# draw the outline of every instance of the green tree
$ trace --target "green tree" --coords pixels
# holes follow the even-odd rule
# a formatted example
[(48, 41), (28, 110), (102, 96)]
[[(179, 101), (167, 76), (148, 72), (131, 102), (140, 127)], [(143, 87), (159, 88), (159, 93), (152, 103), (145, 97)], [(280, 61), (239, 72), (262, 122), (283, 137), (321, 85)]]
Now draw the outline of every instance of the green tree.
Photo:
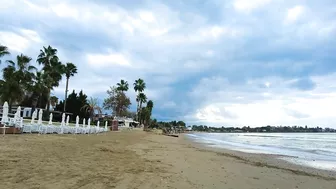
[(178, 125), (176, 126), (186, 127), (186, 123), (182, 121), (178, 121), (176, 124)]
[(77, 72), (77, 67), (72, 63), (66, 63), (65, 68), (64, 66), (64, 70), (66, 78), (66, 86), (65, 95), (64, 108), (63, 110), (65, 113), (66, 109), (66, 103), (68, 88), (68, 84), (70, 77), (74, 76)]
[(117, 90), (123, 92), (124, 92), (128, 91), (129, 87), (128, 82), (122, 79), (119, 84), (118, 82), (117, 85)]
[[(84, 106), (88, 104), (87, 95), (83, 93), (82, 89), (78, 94), (73, 90), (73, 92), (69, 94), (67, 100), (66, 99), (68, 105), (66, 108), (66, 112), (72, 113), (74, 115), (70, 118), (74, 121), (77, 115), (81, 118), (89, 118), (90, 116), (88, 112), (82, 108)], [(58, 111), (63, 111), (64, 109), (64, 101), (65, 100), (61, 101), (56, 105), (55, 110)]]
[(145, 107), (144, 106), (141, 110), (140, 115), (140, 122), (144, 124), (144, 130), (147, 130), (148, 126), (148, 125), (150, 122), (150, 117), (151, 117), (149, 108)]
[(141, 111), (140, 118), (141, 116), (141, 123), (144, 123), (144, 130), (146, 130), (148, 126), (149, 124), (150, 126), (152, 112), (154, 104), (152, 100), (149, 100), (147, 103), (146, 107), (143, 107)]
[(37, 69), (35, 67), (30, 65), (31, 58), (22, 54), (16, 57), (16, 62), (9, 60), (7, 62), (8, 66), (3, 69), (3, 78), (0, 82), (1, 100), (4, 101), (8, 101), (10, 111), (13, 103), (21, 103), (24, 99), (24, 98), (28, 91), (32, 83), (32, 79), (36, 76), (31, 72)]
[(40, 72), (38, 71), (32, 81), (32, 85), (30, 86), (28, 90), (30, 93), (26, 94), (24, 99), (22, 103), (20, 104), (23, 106), (28, 106), (32, 107), (32, 112), (35, 111), (36, 107), (38, 107), (42, 108), (46, 106), (47, 102), (47, 96), (48, 90), (45, 85), (43, 80), (49, 78), (49, 77), (46, 78), (46, 75), (42, 72), (44, 71)]
[(96, 111), (101, 114), (102, 112), (102, 111), (99, 105), (98, 100), (99, 99), (91, 97), (88, 101), (88, 103), (81, 108), (84, 110), (84, 111), (89, 113), (91, 119), (93, 119), (95, 111)]
[(48, 92), (48, 88), (45, 85), (45, 80), (47, 80), (51, 78), (49, 77), (42, 71), (43, 72), (36, 72), (36, 76), (33, 81), (33, 84), (31, 90), (33, 94), (32, 95), (32, 106), (34, 110), (38, 103), (38, 107), (42, 108), (45, 107), (47, 100), (46, 98), (44, 99), (43, 97), (47, 97)]
[(154, 106), (154, 104), (152, 100), (149, 100), (147, 103), (146, 107), (149, 109), (150, 113), (151, 114), (152, 114), (152, 110)]
[(125, 93), (117, 89), (119, 88), (114, 86), (107, 90), (108, 97), (104, 100), (104, 104), (103, 105), (104, 109), (111, 110), (113, 111), (114, 115), (119, 116), (126, 116), (129, 114), (128, 109), (131, 104), (129, 97), (127, 97)]
[[(69, 94), (66, 100), (63, 101), (63, 106), (61, 111), (73, 113), (72, 119), (78, 115), (79, 115), (78, 109), (79, 103), (78, 98), (79, 98), (77, 93), (73, 89), (72, 93)], [(67, 104), (66, 109), (64, 109), (64, 105)], [(81, 105), (83, 106), (86, 104)], [(80, 106), (79, 108), (81, 108)]]
[[(136, 99), (137, 101), (138, 103), (139, 101), (139, 114), (141, 115), (142, 108), (142, 104), (147, 102), (147, 96), (143, 93), (142, 92), (138, 94)], [(138, 121), (141, 123), (141, 120)]]
[[(135, 81), (133, 84), (135, 92), (139, 93), (136, 95), (139, 96), (139, 94), (145, 90), (146, 86), (146, 84), (143, 79), (140, 78), (136, 80)], [(140, 103), (139, 98), (136, 98), (137, 104), (137, 117), (139, 117), (140, 105)]]
[(85, 118), (83, 117), (87, 118), (89, 116), (88, 113), (82, 110), (81, 111), (81, 107), (82, 107), (88, 103), (87, 96), (88, 95), (84, 94), (85, 93), (81, 90), (78, 95), (78, 97), (76, 107), (76, 112), (74, 112), (75, 115), (75, 113), (79, 115), (80, 118)]
[(25, 91), (26, 92), (31, 89), (31, 88), (33, 84), (33, 80), (35, 77), (36, 67), (35, 67), (30, 64), (31, 58), (25, 55), (21, 54), (22, 55), (18, 55), (16, 59), (17, 59), (17, 63), (16, 63), (10, 60), (8, 63), (14, 66), (16, 65), (17, 69), (16, 74), (16, 78), (18, 81), (18, 82), (22, 84), (23, 88)]
[(44, 84), (46, 87), (48, 92), (47, 95), (47, 104), (46, 108), (47, 110), (47, 114), (49, 113), (50, 105), (50, 97), (51, 91), (54, 87), (58, 87), (61, 80), (64, 73), (64, 65), (60, 62), (58, 57), (57, 54), (57, 49), (53, 48), (50, 46), (46, 47), (42, 47), (44, 48), (40, 50), (40, 54), (38, 55), (37, 62), (44, 67), (42, 69), (44, 77)]
[(7, 101), (9, 105), (9, 110), (11, 110), (12, 103), (19, 101), (24, 98), (24, 92), (19, 84), (19, 82), (15, 79), (16, 71), (14, 66), (10, 65), (7, 66), (7, 67), (3, 69), (3, 79), (1, 80), (0, 81), (1, 101), (3, 102)]

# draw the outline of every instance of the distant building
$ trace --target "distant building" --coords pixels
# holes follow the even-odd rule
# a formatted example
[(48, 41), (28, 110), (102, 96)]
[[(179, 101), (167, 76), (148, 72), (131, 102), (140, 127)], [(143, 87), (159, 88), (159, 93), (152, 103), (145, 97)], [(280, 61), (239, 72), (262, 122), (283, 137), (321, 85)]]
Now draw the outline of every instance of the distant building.
[(118, 120), (118, 127), (139, 127), (139, 122), (135, 121), (131, 118), (123, 117), (114, 117), (114, 120)]

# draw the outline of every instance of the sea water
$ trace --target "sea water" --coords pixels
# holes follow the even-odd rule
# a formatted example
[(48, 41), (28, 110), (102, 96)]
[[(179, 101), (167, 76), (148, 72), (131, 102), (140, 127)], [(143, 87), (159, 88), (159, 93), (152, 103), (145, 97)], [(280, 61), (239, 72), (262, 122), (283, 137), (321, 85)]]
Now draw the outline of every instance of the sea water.
[(194, 134), (187, 134), (188, 137), (195, 141), (216, 147), (223, 148), (251, 153), (258, 153), (283, 155), (288, 157), (280, 157), (283, 159), (298, 164), (326, 170), (336, 171), (336, 133), (196, 133)]

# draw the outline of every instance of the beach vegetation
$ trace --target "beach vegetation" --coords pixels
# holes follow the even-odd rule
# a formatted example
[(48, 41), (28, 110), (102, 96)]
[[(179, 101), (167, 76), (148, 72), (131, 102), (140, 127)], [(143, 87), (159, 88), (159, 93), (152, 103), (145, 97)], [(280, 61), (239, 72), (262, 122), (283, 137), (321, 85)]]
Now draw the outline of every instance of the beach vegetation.
[(142, 123), (142, 119), (141, 118), (142, 112), (144, 109), (142, 107), (143, 104), (147, 102), (147, 97), (145, 93), (144, 92), (140, 92), (140, 94), (139, 92), (136, 98), (136, 100), (139, 104), (139, 113), (138, 111), (139, 117), (139, 122)]
[(137, 102), (136, 117), (136, 121), (137, 119), (140, 123), (140, 116), (139, 118), (140, 110), (140, 93), (143, 93), (146, 87), (146, 84), (143, 79), (139, 78), (140, 79), (135, 80), (133, 84), (135, 92), (137, 93), (136, 102)]
[[(58, 50), (49, 45), (42, 47), (36, 59), (39, 69), (34, 66), (31, 57), (21, 54), (16, 56), (14, 60), (3, 61), (4, 58), (9, 57), (10, 53), (7, 47), (0, 44), (0, 63), (6, 62), (5, 68), (2, 71), (2, 78), (0, 81), (0, 102), (8, 101), (10, 108), (13, 105), (18, 105), (26, 107), (32, 107), (32, 112), (37, 108), (41, 108), (45, 109), (44, 116), (49, 116), (49, 111), (51, 106), (53, 111), (72, 113), (71, 120), (74, 120), (78, 116), (82, 118), (93, 118), (96, 113), (102, 114), (102, 109), (110, 110), (114, 116), (127, 117), (137, 120), (140, 124), (144, 125), (144, 129), (179, 125), (185, 128), (185, 123), (180, 121), (174, 121), (169, 123), (159, 122), (153, 118), (152, 114), (154, 106), (154, 102), (147, 97), (145, 90), (147, 86), (145, 81), (140, 78), (136, 79), (133, 84), (134, 91), (136, 92), (136, 112), (130, 111), (131, 100), (126, 93), (129, 89), (128, 81), (121, 79), (118, 83), (107, 90), (107, 98), (105, 98), (101, 108), (98, 98), (92, 97), (88, 98), (86, 94), (82, 91), (77, 94), (74, 90), (68, 95), (70, 78), (74, 76), (78, 73), (78, 68), (74, 63), (68, 62), (63, 65), (58, 56)], [(57, 87), (59, 87), (60, 83), (64, 76), (66, 80), (64, 98), (64, 100), (61, 100), (51, 92)], [(59, 120), (56, 114), (53, 120)]]
[(63, 110), (65, 113), (66, 109), (66, 102), (68, 90), (68, 85), (70, 77), (73, 77), (76, 73), (77, 75), (77, 69), (76, 65), (75, 65), (72, 63), (66, 63), (66, 65), (64, 67), (64, 71), (66, 78), (66, 84), (65, 95), (64, 108)]
[[(6, 55), (9, 55), (11, 53), (8, 51), (8, 47), (4, 46), (0, 44), (0, 57), (1, 58)], [(0, 59), (0, 63), (1, 63), (1, 59)]]
[(140, 117), (141, 123), (143, 123), (145, 127), (144, 128), (146, 131), (147, 129), (147, 128), (151, 123), (152, 109), (153, 111), (154, 104), (152, 100), (149, 100), (147, 103), (146, 107), (143, 107), (141, 111)]
[(50, 108), (50, 95), (52, 90), (56, 87), (58, 87), (63, 75), (65, 74), (65, 67), (60, 61), (57, 55), (57, 49), (52, 47), (49, 45), (48, 47), (44, 47), (41, 49), (37, 59), (38, 64), (43, 66), (42, 69), (44, 81), (44, 85), (47, 89), (47, 95), (46, 93), (47, 98), (47, 102), (46, 109), (48, 115)]
[(117, 88), (116, 86), (117, 91), (119, 91), (123, 93), (127, 91), (128, 91), (129, 87), (129, 86), (128, 82), (122, 79), (118, 84), (117, 82)]
[[(88, 97), (82, 90), (78, 93), (74, 92), (76, 91), (74, 90), (69, 94), (66, 100), (67, 101), (66, 104), (67, 104), (65, 112), (68, 112), (73, 114), (74, 115), (70, 117), (73, 121), (77, 115), (81, 118), (85, 118), (87, 119), (91, 117), (90, 112), (87, 111), (85, 107), (89, 104), (89, 100)], [(62, 100), (56, 105), (55, 110), (55, 111), (59, 111), (62, 112), (64, 109), (64, 100)], [(97, 101), (97, 105), (99, 105), (98, 100)]]
[(107, 110), (111, 110), (113, 115), (115, 116), (119, 116), (121, 117), (126, 116), (129, 114), (129, 110), (128, 110), (131, 104), (131, 101), (129, 97), (125, 94), (124, 89), (126, 89), (125, 84), (127, 84), (127, 81), (121, 80), (122, 81), (116, 85), (118, 86), (113, 86), (108, 89), (107, 92), (108, 97), (104, 99), (103, 107)]
[(95, 114), (95, 113), (102, 114), (102, 110), (100, 106), (99, 105), (99, 100), (97, 98), (91, 97), (90, 98), (87, 103), (83, 106), (82, 106), (81, 110), (85, 110), (83, 111), (86, 112), (90, 115), (91, 120), (93, 120), (93, 118)]
[(16, 61), (8, 60), (6, 61), (7, 65), (3, 70), (2, 74), (2, 78), (0, 81), (0, 89), (1, 93), (0, 97), (2, 102), (7, 101), (9, 105), (9, 108), (11, 108), (13, 103), (22, 102), (30, 87), (32, 84), (33, 78), (36, 76), (32, 73), (37, 69), (29, 63), (33, 60), (25, 55), (21, 54), (21, 55), (16, 56)]

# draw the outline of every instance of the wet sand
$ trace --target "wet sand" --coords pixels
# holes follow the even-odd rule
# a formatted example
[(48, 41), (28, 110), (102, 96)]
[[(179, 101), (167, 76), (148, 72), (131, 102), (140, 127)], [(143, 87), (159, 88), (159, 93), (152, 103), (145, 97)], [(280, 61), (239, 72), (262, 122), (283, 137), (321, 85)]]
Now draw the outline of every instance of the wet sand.
[(176, 188), (180, 189), (217, 188), (250, 188), (289, 189), (293, 188), (312, 189), (326, 188), (336, 189), (336, 178), (334, 173), (296, 166), (277, 160), (275, 157), (241, 153), (219, 149), (207, 148), (198, 144), (193, 143), (181, 136), (177, 138), (136, 131), (124, 131), (95, 135), (26, 135), (7, 135), (0, 139), (0, 188), (6, 189), (15, 188), (48, 188), (52, 189), (81, 188), (93, 189), (114, 188), (124, 189), (129, 188), (137, 188), (141, 189), (150, 188)]

